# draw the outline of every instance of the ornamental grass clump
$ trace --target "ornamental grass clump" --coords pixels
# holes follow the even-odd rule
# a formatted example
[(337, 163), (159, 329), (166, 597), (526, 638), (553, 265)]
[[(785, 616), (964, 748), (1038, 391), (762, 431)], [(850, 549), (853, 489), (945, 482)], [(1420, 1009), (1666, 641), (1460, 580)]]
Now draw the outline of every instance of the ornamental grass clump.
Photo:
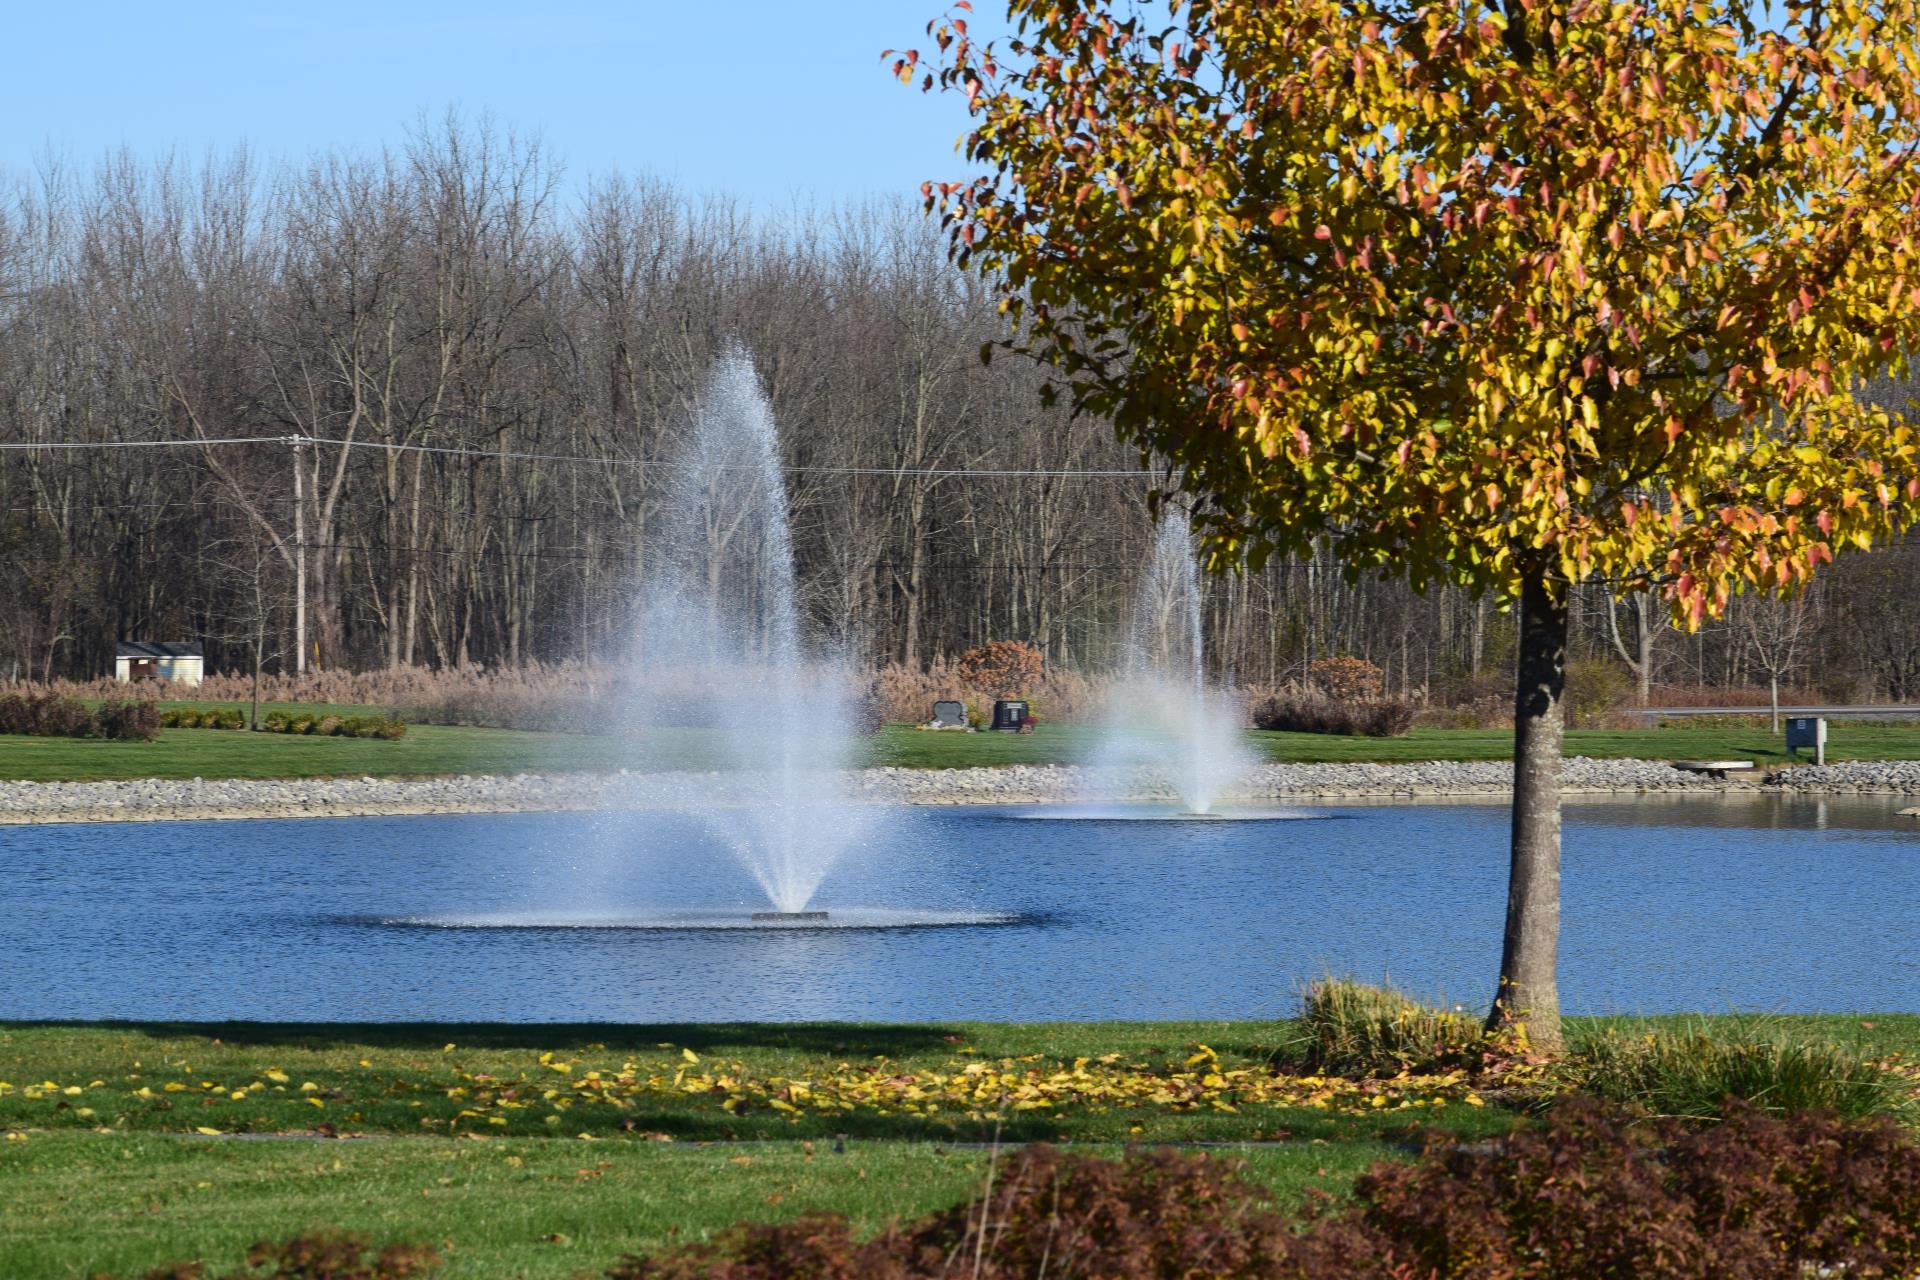
[(1639, 1035), (1612, 1031), (1581, 1043), (1564, 1069), (1570, 1086), (1593, 1096), (1638, 1108), (1657, 1116), (1698, 1119), (1714, 1117), (1729, 1098), (1772, 1113), (1823, 1110), (1847, 1117), (1885, 1115), (1920, 1121), (1920, 1078), (1841, 1045), (1774, 1032), (1763, 1024), (1741, 1024), (1731, 1032), (1649, 1030)]
[(1416, 718), (1417, 708), (1407, 699), (1385, 698), (1361, 701), (1338, 700), (1317, 693), (1279, 692), (1260, 695), (1251, 702), (1248, 714), (1254, 728), (1269, 731), (1311, 733), (1344, 736), (1397, 737), (1408, 733)]
[(1392, 989), (1338, 978), (1325, 978), (1310, 984), (1302, 991), (1300, 1018), (1306, 1032), (1305, 1065), (1312, 1070), (1328, 1074), (1374, 1076), (1477, 1063), (1487, 1045), (1479, 1021), (1459, 1012), (1446, 1011), (1424, 1005)]

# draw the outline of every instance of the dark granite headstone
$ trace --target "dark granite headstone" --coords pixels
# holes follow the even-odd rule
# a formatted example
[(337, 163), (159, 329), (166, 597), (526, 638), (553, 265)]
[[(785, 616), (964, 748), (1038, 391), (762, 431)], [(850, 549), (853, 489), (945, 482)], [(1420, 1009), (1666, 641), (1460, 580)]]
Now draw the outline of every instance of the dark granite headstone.
[(1011, 700), (1004, 699), (995, 701), (991, 730), (1003, 732), (1020, 732), (1029, 713), (1027, 701), (1021, 700)]

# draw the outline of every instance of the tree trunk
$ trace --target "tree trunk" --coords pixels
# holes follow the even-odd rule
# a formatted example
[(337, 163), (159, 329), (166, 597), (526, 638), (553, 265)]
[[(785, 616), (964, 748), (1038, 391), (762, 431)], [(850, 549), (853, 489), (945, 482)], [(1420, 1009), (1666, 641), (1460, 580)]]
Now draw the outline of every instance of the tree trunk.
[(1488, 1022), (1489, 1029), (1521, 1024), (1534, 1049), (1556, 1055), (1563, 1049), (1557, 993), (1556, 968), (1560, 904), (1560, 775), (1564, 715), (1563, 696), (1569, 612), (1566, 593), (1537, 572), (1530, 574), (1522, 590), (1515, 712), (1515, 763), (1509, 895), (1498, 991)]

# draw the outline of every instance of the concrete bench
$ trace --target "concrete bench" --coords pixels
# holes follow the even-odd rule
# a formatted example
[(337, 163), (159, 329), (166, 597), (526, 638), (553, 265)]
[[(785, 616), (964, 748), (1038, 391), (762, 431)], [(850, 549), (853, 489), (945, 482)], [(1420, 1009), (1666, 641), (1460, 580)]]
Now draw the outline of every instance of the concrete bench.
[(1676, 769), (1705, 775), (1724, 780), (1735, 774), (1752, 774), (1757, 772), (1757, 766), (1750, 760), (1674, 760), (1671, 765)]

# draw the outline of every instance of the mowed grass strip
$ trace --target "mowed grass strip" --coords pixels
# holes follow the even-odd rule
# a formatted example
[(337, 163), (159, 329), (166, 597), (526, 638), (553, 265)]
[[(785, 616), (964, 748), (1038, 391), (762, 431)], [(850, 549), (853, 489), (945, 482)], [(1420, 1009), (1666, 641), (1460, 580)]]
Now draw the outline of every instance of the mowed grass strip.
[[(844, 1212), (864, 1230), (961, 1202), (979, 1190), (987, 1173), (990, 1151), (908, 1142), (796, 1142), (687, 1146), (627, 1139), (587, 1142), (574, 1138), (474, 1141), (419, 1137), (342, 1141), (252, 1141), (156, 1135), (77, 1133), (35, 1134), (25, 1142), (0, 1144), (0, 1276), (63, 1278), (137, 1274), (171, 1260), (203, 1259), (216, 1275), (240, 1262), (249, 1244), (331, 1225), (384, 1241), (429, 1242), (444, 1250), (444, 1280), (594, 1276), (622, 1254), (700, 1238), (739, 1220), (775, 1221), (813, 1211)], [(1403, 1148), (1364, 1140), (1223, 1151), (1220, 1158), (1247, 1160), (1247, 1174), (1290, 1204), (1312, 1187), (1338, 1194), (1376, 1160), (1405, 1157)], [(1100, 1155), (1119, 1155), (1122, 1147), (1091, 1147)]]
[[(731, 1222), (835, 1209), (866, 1228), (961, 1201), (980, 1188), (989, 1151), (957, 1143), (1062, 1138), (1116, 1155), (1124, 1142), (1258, 1139), (1280, 1145), (1241, 1148), (1253, 1176), (1291, 1203), (1313, 1187), (1339, 1194), (1372, 1162), (1408, 1155), (1419, 1126), (1407, 1117), (1276, 1110), (1237, 1115), (1167, 1111), (1006, 1115), (980, 1125), (901, 1115), (788, 1116), (766, 1109), (736, 1117), (707, 1097), (663, 1097), (628, 1111), (586, 1103), (529, 1113), (519, 1137), (484, 1124), (461, 1134), (476, 1075), (566, 1082), (594, 1067), (638, 1060), (735, 1064), (757, 1073), (799, 1076), (870, 1063), (890, 1073), (986, 1059), (1034, 1059), (1045, 1069), (1117, 1052), (1151, 1070), (1180, 1070), (1204, 1042), (1224, 1065), (1265, 1065), (1293, 1053), (1299, 1028), (1284, 1020), (1260, 1023), (968, 1024), (736, 1024), (636, 1026), (150, 1024), (0, 1024), (0, 1077), (15, 1087), (0, 1100), (0, 1200), (0, 1275), (71, 1277), (132, 1273), (185, 1257), (230, 1267), (251, 1243), (329, 1225), (385, 1240), (430, 1241), (447, 1251), (449, 1277), (592, 1275), (622, 1253), (700, 1237)], [(1494, 1109), (1460, 1108), (1457, 1120), (1478, 1136), (1515, 1122)], [(235, 1085), (280, 1079), (285, 1092), (237, 1090)], [(709, 1144), (660, 1141), (666, 1135), (714, 1140)]]
[[(1090, 759), (1102, 732), (1093, 726), (1041, 726), (1031, 735), (923, 731), (892, 725), (874, 740), (869, 752), (870, 763), (914, 768), (945, 768), (984, 765), (1071, 763)], [(1256, 758), (1283, 763), (1343, 762), (1380, 763), (1438, 760), (1509, 760), (1514, 749), (1511, 729), (1414, 729), (1402, 737), (1384, 738), (1245, 730), (1244, 738)], [(1765, 728), (1723, 723), (1619, 730), (1573, 729), (1565, 734), (1565, 754), (1598, 758), (1691, 759), (1743, 759), (1766, 765), (1792, 762), (1782, 739)], [(1920, 722), (1830, 723), (1829, 761), (1920, 758)]]
[[(692, 728), (621, 737), (414, 724), (400, 741), (190, 729), (163, 730), (155, 743), (0, 736), (0, 779), (43, 781), (215, 778), (431, 777), (462, 774), (727, 768), (730, 756), (714, 731)], [(858, 748), (854, 764), (910, 768), (954, 768), (1077, 763), (1093, 757), (1101, 732), (1092, 726), (1043, 725), (1032, 735), (919, 731), (892, 725)], [(1376, 738), (1247, 731), (1244, 738), (1255, 757), (1277, 762), (1383, 763), (1434, 760), (1506, 760), (1512, 755), (1511, 733), (1505, 730), (1416, 729), (1401, 738)], [(1782, 742), (1763, 727), (1691, 725), (1633, 730), (1569, 730), (1566, 754), (1610, 758), (1751, 760), (1764, 765), (1789, 762)], [(1827, 758), (1834, 761), (1920, 758), (1920, 723), (1862, 722), (1832, 726)], [(379, 714), (379, 708), (286, 704), (275, 709), (322, 714)]]

